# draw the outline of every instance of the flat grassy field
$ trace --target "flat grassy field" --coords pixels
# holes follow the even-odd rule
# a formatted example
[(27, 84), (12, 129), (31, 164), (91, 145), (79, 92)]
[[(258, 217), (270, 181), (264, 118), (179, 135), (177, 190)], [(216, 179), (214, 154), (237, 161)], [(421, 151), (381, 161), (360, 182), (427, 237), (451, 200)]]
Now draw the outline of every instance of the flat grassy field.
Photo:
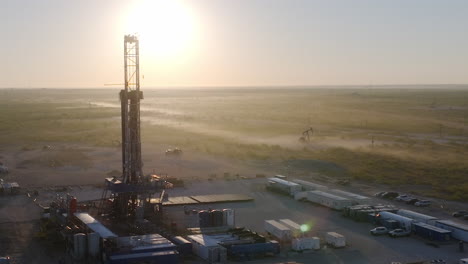
[[(331, 176), (398, 186), (414, 186), (414, 192), (429, 196), (462, 201), (468, 201), (468, 90), (463, 87), (450, 86), (427, 89), (420, 87), (401, 87), (329, 88), (325, 89), (285, 88), (176, 90), (144, 90), (145, 98), (142, 102), (142, 143), (177, 146), (186, 151), (224, 157), (249, 164), (257, 162), (286, 166), (293, 173), (306, 175), (309, 170)], [(118, 145), (120, 141), (120, 113), (117, 89), (72, 90), (48, 89), (2, 89), (0, 93), (0, 145), (16, 145), (24, 150), (49, 143), (80, 143), (92, 146), (109, 147)], [(314, 130), (309, 143), (301, 144), (298, 140), (303, 131), (310, 127)]]

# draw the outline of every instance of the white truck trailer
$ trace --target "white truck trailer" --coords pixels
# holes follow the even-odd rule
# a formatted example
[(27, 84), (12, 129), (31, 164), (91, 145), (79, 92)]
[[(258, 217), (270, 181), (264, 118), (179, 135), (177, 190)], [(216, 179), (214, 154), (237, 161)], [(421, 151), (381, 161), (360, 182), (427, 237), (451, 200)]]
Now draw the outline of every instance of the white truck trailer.
[(372, 202), (372, 201), (369, 197), (341, 190), (337, 189), (331, 189), (330, 192), (336, 195), (346, 198), (350, 200), (355, 204), (371, 204)]
[(292, 180), (292, 181), (302, 186), (302, 189), (306, 191), (310, 191), (317, 190), (324, 191), (328, 190), (328, 187), (326, 186), (315, 183), (308, 181), (297, 179)]
[(268, 178), (268, 180), (267, 187), (273, 190), (279, 191), (288, 194), (292, 196), (296, 193), (301, 191), (303, 189), (302, 188), (299, 184), (281, 179), (280, 178), (272, 177), (273, 178)]
[(283, 242), (286, 241), (290, 241), (292, 237), (292, 233), (291, 229), (280, 223), (274, 220), (265, 220), (264, 227), (265, 231), (272, 235), (279, 240)]
[(435, 222), (440, 219), (435, 217), (419, 213), (414, 211), (402, 209), (397, 210), (397, 214), (405, 217), (413, 219), (418, 222), (420, 222), (431, 225), (435, 225)]
[(346, 245), (346, 241), (344, 236), (335, 232), (327, 232), (325, 238), (327, 244), (335, 248), (339, 248), (347, 246)]
[(301, 229), (300, 225), (293, 221), (289, 219), (281, 219), (279, 220), (280, 224), (281, 224), (287, 227), (292, 231), (292, 235), (295, 237), (297, 237), (301, 235)]
[(349, 206), (354, 205), (352, 201), (346, 198), (329, 193), (321, 191), (309, 191), (307, 194), (307, 200), (311, 202), (319, 204), (336, 210), (341, 210), (346, 207)]

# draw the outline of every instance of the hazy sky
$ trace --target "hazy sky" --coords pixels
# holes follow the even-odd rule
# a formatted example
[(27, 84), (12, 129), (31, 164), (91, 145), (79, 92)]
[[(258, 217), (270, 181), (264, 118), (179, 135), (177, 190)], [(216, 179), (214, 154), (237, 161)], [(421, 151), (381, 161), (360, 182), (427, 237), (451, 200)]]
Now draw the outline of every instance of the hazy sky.
[[(143, 86), (229, 86), (262, 85), (409, 84), (468, 83), (468, 1), (464, 0), (302, 0), (203, 0), (181, 1), (177, 4), (161, 5), (153, 4), (159, 0), (145, 2), (124, 0), (1, 0), (0, 17), (1, 51), (0, 87), (103, 87), (103, 83), (123, 83), (123, 35), (129, 31), (139, 32), (141, 39), (141, 71), (145, 76)], [(139, 18), (141, 23), (132, 23)]]

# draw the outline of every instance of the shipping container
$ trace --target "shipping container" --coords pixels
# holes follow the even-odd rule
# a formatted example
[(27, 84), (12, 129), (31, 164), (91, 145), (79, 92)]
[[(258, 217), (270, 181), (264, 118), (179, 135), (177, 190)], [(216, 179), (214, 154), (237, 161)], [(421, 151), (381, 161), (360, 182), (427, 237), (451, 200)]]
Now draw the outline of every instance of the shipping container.
[(327, 232), (325, 238), (327, 244), (335, 248), (339, 248), (347, 246), (346, 245), (346, 241), (344, 236), (335, 232)]
[(355, 204), (370, 204), (372, 201), (369, 197), (341, 190), (335, 189), (331, 189), (329, 192), (348, 199), (352, 201), (354, 205)]
[(320, 239), (317, 237), (303, 237), (301, 238), (296, 238), (292, 240), (292, 249), (296, 251), (308, 250), (312, 249), (316, 250), (320, 249)]
[(312, 191), (317, 190), (324, 191), (328, 190), (328, 187), (323, 185), (322, 185), (307, 181), (298, 179), (291, 180), (300, 185), (301, 185), (303, 191)]
[(431, 225), (435, 225), (435, 223), (438, 219), (435, 217), (427, 215), (412, 211), (403, 209), (401, 209), (397, 211), (397, 214), (400, 215), (416, 220), (416, 221)]
[(414, 223), (413, 225), (413, 229), (414, 233), (420, 236), (430, 240), (441, 241), (449, 241), (451, 238), (451, 231), (436, 227), (435, 226), (423, 223)]
[(115, 255), (132, 253), (153, 252), (176, 250), (176, 245), (167, 239), (163, 237), (159, 234), (148, 234), (146, 235), (134, 236), (120, 237), (111, 239), (114, 243), (116, 245), (117, 251), (112, 252), (111, 255)]
[(352, 201), (346, 198), (331, 194), (326, 192), (320, 191), (308, 191), (307, 196), (307, 200), (311, 202), (319, 204), (336, 210), (341, 210), (348, 206), (352, 206)]
[(270, 189), (285, 193), (289, 195), (294, 196), (295, 193), (299, 192), (303, 189), (302, 188), (299, 184), (281, 179), (279, 178), (274, 177), (272, 178), (268, 178), (268, 180), (267, 187)]
[(448, 220), (437, 220), (435, 224), (435, 226), (452, 232), (451, 235), (454, 239), (460, 240), (466, 242), (468, 242), (468, 226), (463, 224), (456, 223), (452, 221)]
[(274, 220), (265, 220), (264, 227), (266, 232), (267, 232), (275, 237), (281, 241), (289, 241), (292, 237), (292, 231), (287, 227)]
[(379, 219), (383, 219), (388, 220), (388, 219), (397, 221), (402, 229), (404, 229), (408, 231), (410, 231), (412, 227), (412, 224), (417, 221), (410, 218), (406, 217), (393, 213), (383, 211), (385, 212), (380, 212), (377, 216), (380, 222), (381, 220)]

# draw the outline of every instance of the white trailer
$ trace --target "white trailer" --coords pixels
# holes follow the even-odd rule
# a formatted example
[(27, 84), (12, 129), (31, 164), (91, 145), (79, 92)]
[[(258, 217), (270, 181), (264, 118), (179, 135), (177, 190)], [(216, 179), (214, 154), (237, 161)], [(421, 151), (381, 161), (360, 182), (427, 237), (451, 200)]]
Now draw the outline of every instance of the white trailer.
[(268, 178), (268, 182), (267, 185), (269, 188), (277, 190), (288, 194), (292, 196), (296, 193), (301, 191), (303, 189), (302, 188), (299, 184), (281, 179), (280, 178), (272, 177), (273, 178)]
[(323, 185), (318, 184), (308, 181), (297, 179), (292, 180), (292, 181), (302, 186), (302, 189), (306, 191), (319, 190), (324, 191), (328, 190), (328, 187)]
[(345, 247), (346, 245), (346, 241), (344, 236), (335, 232), (327, 232), (326, 235), (325, 239), (327, 244), (332, 246), (333, 247), (338, 248)]
[(460, 240), (466, 242), (468, 242), (468, 225), (466, 225), (458, 223), (448, 220), (438, 220), (435, 222), (435, 226), (446, 230), (452, 231), (451, 236), (455, 239)]
[(355, 204), (371, 204), (372, 202), (370, 198), (366, 196), (364, 196), (357, 194), (341, 190), (337, 189), (331, 189), (330, 192), (332, 193), (348, 199), (350, 200)]
[(308, 250), (312, 249), (316, 250), (320, 249), (320, 239), (317, 237), (303, 237), (301, 238), (296, 238), (292, 240), (292, 249), (296, 251)]
[(289, 219), (281, 219), (279, 220), (280, 224), (281, 224), (287, 227), (292, 231), (292, 235), (296, 237), (301, 235), (301, 229), (300, 225)]
[(311, 202), (320, 204), (336, 210), (341, 210), (344, 208), (353, 204), (352, 201), (346, 198), (325, 192), (321, 191), (309, 191), (307, 194), (307, 200)]
[(291, 240), (292, 236), (292, 232), (289, 228), (282, 224), (274, 220), (265, 220), (264, 227), (266, 232), (267, 232), (275, 237), (281, 241), (287, 241)]
[(397, 212), (397, 214), (405, 217), (413, 219), (416, 221), (431, 225), (435, 225), (435, 222), (440, 219), (435, 217), (423, 214), (413, 211), (403, 209), (399, 209)]
[(396, 214), (389, 212), (383, 211), (379, 213), (378, 213), (377, 217), (380, 218), (385, 219), (389, 219), (394, 220), (399, 222), (401, 227), (404, 229), (408, 230), (406, 231), (411, 231), (413, 222), (417, 222), (415, 220), (401, 215)]

